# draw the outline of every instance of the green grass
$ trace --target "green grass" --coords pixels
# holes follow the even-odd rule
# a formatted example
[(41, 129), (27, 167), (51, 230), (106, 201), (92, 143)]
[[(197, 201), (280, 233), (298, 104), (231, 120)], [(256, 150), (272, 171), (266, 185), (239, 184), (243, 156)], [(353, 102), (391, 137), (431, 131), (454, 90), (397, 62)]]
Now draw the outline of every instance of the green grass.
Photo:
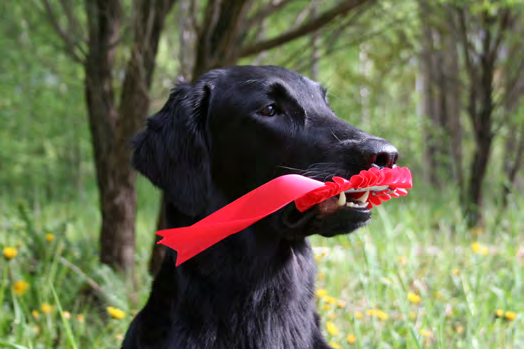
[[(524, 222), (521, 217), (523, 201), (513, 203), (503, 215), (493, 207), (486, 209), (486, 228), (468, 231), (463, 223), (459, 208), (454, 200), (442, 201), (435, 195), (414, 190), (408, 197), (391, 201), (375, 209), (373, 223), (354, 234), (330, 239), (316, 237), (312, 239), (318, 262), (318, 287), (328, 294), (317, 299), (327, 340), (344, 348), (524, 348), (524, 235)], [(5, 200), (0, 209), (0, 248), (17, 247), (18, 255), (9, 261), (0, 256), (0, 348), (114, 348), (118, 346), (132, 317), (141, 307), (147, 298), (151, 279), (146, 272), (149, 250), (153, 240), (158, 197), (146, 183), (139, 182), (140, 209), (137, 221), (136, 283), (127, 282), (106, 267), (98, 263), (97, 239), (99, 218), (96, 205), (96, 196), (90, 192), (74, 203), (49, 203), (45, 206)], [(21, 279), (29, 284), (29, 289), (22, 295), (15, 294), (12, 287)], [(109, 305), (127, 313), (123, 319), (113, 319), (106, 310)], [(512, 321), (495, 315), (498, 309), (515, 312), (518, 316)], [(420, 303), (414, 303), (408, 299), (408, 292), (420, 296)], [(349, 344), (347, 335), (355, 335), (356, 343)], [(53, 234), (54, 241), (46, 240), (46, 234)], [(329, 334), (326, 325), (328, 321), (333, 325)], [(47, 313), (42, 308), (44, 303), (50, 306)]]

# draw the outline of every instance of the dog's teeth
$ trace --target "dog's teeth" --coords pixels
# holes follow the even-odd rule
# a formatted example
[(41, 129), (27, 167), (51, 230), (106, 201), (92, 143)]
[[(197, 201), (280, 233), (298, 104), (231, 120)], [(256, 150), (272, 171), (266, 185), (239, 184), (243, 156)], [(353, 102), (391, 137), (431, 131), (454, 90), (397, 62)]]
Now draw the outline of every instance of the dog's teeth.
[(338, 200), (337, 203), (338, 206), (344, 206), (346, 203), (346, 196), (344, 192), (341, 192)]
[(362, 203), (366, 203), (368, 199), (370, 192), (371, 191), (367, 191), (359, 198), (354, 200), (361, 202)]
[(346, 205), (348, 207), (357, 207), (357, 205), (355, 203), (351, 202), (347, 202)]

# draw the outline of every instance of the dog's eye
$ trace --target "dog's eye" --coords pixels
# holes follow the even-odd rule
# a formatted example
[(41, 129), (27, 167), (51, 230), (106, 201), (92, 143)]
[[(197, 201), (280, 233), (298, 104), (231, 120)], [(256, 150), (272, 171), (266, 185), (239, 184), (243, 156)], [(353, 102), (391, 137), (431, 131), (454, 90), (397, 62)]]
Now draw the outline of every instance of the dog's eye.
[(274, 116), (276, 113), (277, 109), (275, 105), (273, 104), (272, 104), (265, 107), (261, 110), (260, 109), (259, 114), (263, 115), (264, 116)]

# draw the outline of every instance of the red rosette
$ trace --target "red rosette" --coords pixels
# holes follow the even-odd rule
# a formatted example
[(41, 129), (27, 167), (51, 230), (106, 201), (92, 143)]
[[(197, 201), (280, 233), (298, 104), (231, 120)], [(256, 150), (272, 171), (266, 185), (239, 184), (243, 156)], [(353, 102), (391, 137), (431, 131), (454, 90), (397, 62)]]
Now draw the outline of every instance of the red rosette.
[[(412, 189), (412, 179), (411, 174), (408, 168), (396, 167), (391, 169), (387, 168), (380, 169), (376, 168), (361, 171), (359, 174), (352, 176), (349, 180), (339, 177), (333, 177), (333, 182), (326, 182), (324, 187), (316, 189), (300, 198), (295, 201), (296, 206), (299, 211), (303, 212), (315, 205), (341, 193), (343, 191), (347, 192), (351, 197), (357, 199), (364, 194), (358, 195), (359, 190), (369, 188), (370, 194), (368, 198), (368, 209), (378, 205), (393, 198), (407, 195), (407, 189)], [(379, 188), (386, 186), (386, 189)], [(354, 195), (351, 191), (356, 191)]]
[(396, 167), (392, 169), (381, 169), (373, 168), (362, 171), (348, 180), (340, 177), (333, 177), (333, 181), (324, 183), (301, 175), (287, 175), (279, 177), (255, 189), (189, 227), (185, 227), (163, 230), (156, 233), (164, 238), (159, 243), (178, 251), (176, 264), (177, 266), (225, 238), (242, 230), (294, 201), (298, 210), (303, 212), (317, 204), (337, 195), (344, 191), (352, 199), (359, 199), (369, 191), (367, 202), (369, 209), (393, 198), (407, 195), (407, 189), (412, 188), (412, 180), (410, 171), (406, 168)]

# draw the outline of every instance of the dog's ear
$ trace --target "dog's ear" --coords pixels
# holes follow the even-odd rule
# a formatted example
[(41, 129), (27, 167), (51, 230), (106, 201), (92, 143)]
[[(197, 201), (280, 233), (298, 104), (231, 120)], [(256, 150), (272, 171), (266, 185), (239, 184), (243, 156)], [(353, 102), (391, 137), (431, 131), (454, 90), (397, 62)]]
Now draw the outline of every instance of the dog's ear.
[(148, 119), (147, 128), (132, 139), (133, 150), (132, 163), (134, 167), (154, 184), (165, 192), (169, 201), (182, 212), (193, 217), (201, 212), (205, 207), (210, 178), (209, 154), (205, 138), (205, 131), (210, 88), (206, 86), (193, 87), (187, 83), (182, 83), (173, 90), (168, 101), (160, 111)]

